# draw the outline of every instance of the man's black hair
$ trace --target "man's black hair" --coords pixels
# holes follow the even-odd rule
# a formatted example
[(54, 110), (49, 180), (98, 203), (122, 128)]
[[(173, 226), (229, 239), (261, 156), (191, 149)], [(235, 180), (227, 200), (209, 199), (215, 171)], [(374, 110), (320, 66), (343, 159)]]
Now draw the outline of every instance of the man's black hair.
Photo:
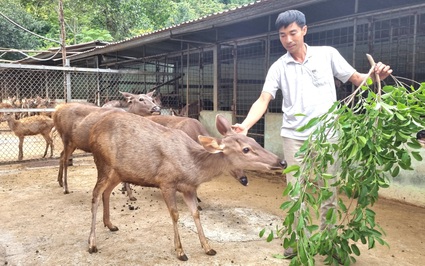
[(302, 28), (306, 25), (306, 22), (305, 15), (301, 12), (297, 10), (289, 10), (284, 12), (280, 13), (276, 20), (275, 25), (277, 30), (281, 29), (280, 28), (289, 26), (291, 23), (295, 22), (298, 26)]

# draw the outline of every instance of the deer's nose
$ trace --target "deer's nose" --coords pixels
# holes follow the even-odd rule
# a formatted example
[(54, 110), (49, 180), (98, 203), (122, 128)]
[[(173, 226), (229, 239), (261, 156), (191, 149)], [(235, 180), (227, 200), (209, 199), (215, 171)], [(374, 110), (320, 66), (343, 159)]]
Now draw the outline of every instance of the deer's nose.
[(156, 112), (160, 112), (161, 110), (162, 109), (158, 106), (154, 106), (151, 110), (152, 113)]
[(285, 169), (287, 166), (287, 162), (284, 160), (283, 159), (280, 163), (280, 165), (283, 166), (281, 167)]
[(248, 178), (245, 176), (244, 176), (240, 178), (239, 181), (242, 185), (247, 186), (248, 184)]

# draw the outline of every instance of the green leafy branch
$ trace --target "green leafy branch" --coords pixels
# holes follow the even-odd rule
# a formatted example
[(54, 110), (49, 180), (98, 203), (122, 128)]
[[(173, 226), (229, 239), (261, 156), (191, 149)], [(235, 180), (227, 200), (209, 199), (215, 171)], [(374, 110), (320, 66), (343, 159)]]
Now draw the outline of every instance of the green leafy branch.
[[(276, 228), (276, 233), (283, 241), (283, 248), (292, 248), (297, 251), (297, 256), (292, 259), (290, 265), (314, 265), (316, 254), (325, 256), (325, 264), (338, 264), (338, 260), (347, 266), (356, 261), (353, 255), (360, 256), (359, 242), (372, 250), (377, 242), (382, 245), (389, 245), (383, 240), (384, 230), (376, 222), (372, 206), (378, 199), (378, 189), (390, 187), (389, 176), (398, 177), (401, 169), (412, 170), (411, 163), (412, 157), (420, 162), (422, 158), (418, 150), (422, 147), (415, 137), (416, 133), (425, 127), (423, 116), (425, 112), (425, 83), (415, 83), (411, 86), (407, 86), (394, 77), (395, 85), (380, 86), (379, 77), (374, 77), (377, 85), (375, 90), (371, 80), (366, 81), (344, 100), (336, 102), (323, 116), (312, 119), (298, 131), (302, 131), (316, 126), (317, 128), (300, 148), (299, 153), (305, 154), (302, 164), (289, 166), (283, 173), (293, 172), (294, 176), (305, 182), (298, 182), (293, 186), (289, 183), (283, 193), (284, 196), (299, 197), (296, 201), (288, 200), (280, 206), (287, 214), (281, 227)], [(331, 187), (336, 187), (338, 192), (338, 208), (328, 210), (325, 218), (328, 227), (324, 230), (319, 230), (319, 215), (321, 203), (333, 196)], [(326, 171), (331, 163), (340, 165), (336, 183), (329, 182), (335, 177)], [(271, 241), (274, 237), (275, 232), (270, 232), (266, 241)], [(318, 180), (324, 180), (324, 186), (318, 186)], [(264, 236), (266, 230), (261, 230), (260, 237)], [(370, 74), (375, 64), (371, 59), (372, 66)], [(334, 142), (330, 141), (333, 137), (338, 139)]]

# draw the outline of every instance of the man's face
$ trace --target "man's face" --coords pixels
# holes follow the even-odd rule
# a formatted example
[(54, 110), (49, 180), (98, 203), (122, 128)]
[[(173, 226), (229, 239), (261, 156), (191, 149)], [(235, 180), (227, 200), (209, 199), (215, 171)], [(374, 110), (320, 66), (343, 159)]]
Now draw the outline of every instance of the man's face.
[(282, 44), (285, 49), (290, 53), (295, 53), (304, 47), (304, 37), (307, 32), (307, 26), (303, 26), (302, 28), (299, 26), (294, 22), (292, 23), (286, 27), (281, 27), (279, 30), (279, 37)]

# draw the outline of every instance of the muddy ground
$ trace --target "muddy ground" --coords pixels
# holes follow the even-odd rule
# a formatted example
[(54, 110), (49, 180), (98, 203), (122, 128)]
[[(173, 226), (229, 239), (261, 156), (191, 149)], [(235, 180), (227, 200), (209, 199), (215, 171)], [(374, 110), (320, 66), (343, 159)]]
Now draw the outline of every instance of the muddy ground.
[[(181, 218), (179, 226), (182, 243), (189, 260), (185, 263), (177, 260), (173, 246), (173, 231), (171, 219), (158, 189), (135, 187), (137, 202), (131, 202), (116, 188), (111, 199), (111, 208), (112, 222), (119, 227), (119, 231), (111, 232), (103, 226), (101, 219), (101, 207), (98, 212), (97, 227), (97, 244), (100, 252), (89, 255), (87, 241), (90, 229), (91, 214), (90, 210), (91, 194), (96, 178), (96, 169), (91, 157), (74, 158), (74, 166), (70, 167), (69, 182), (71, 194), (64, 195), (56, 180), (57, 172), (57, 160), (42, 161), (29, 163), (0, 166), (0, 265), (265, 265), (289, 265), (289, 261), (274, 258), (273, 255), (283, 251), (278, 238), (269, 243), (257, 236), (263, 227), (273, 227), (280, 222), (283, 214), (278, 208), (284, 200), (281, 195), (286, 183), (281, 175), (248, 172), (250, 184), (246, 188), (229, 176), (222, 176), (201, 186), (198, 193), (202, 201), (201, 221), (212, 246), (218, 253), (214, 256), (207, 256), (202, 250), (188, 210), (179, 196), (178, 204)], [(373, 208), (377, 214), (377, 220), (387, 233), (385, 240), (390, 244), (390, 248), (379, 246), (375, 249), (369, 250), (360, 244), (361, 256), (357, 258), (357, 265), (423, 265), (425, 261), (425, 209), (382, 199)], [(323, 265), (323, 258), (318, 256), (316, 260), (318, 265)]]

